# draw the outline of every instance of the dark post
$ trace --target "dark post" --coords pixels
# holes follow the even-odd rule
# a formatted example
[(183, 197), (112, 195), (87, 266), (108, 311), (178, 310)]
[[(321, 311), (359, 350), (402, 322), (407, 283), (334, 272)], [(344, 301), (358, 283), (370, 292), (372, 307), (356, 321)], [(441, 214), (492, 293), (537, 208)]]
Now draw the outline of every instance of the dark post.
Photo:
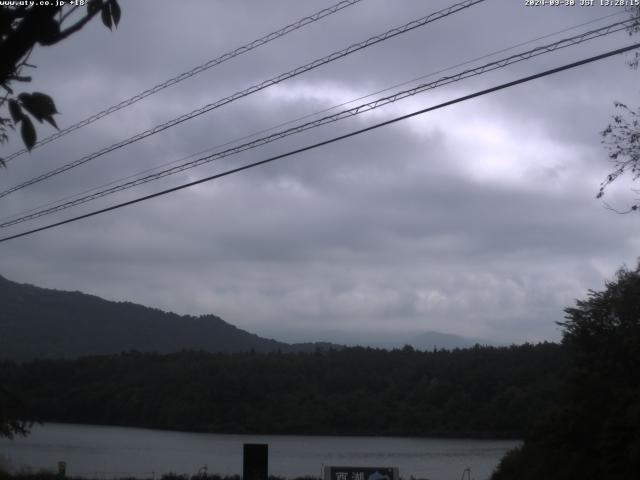
[(243, 480), (268, 480), (268, 444), (244, 444), (243, 453)]
[(65, 478), (66, 474), (66, 462), (64, 461), (59, 461), (57, 465), (58, 469), (58, 478), (62, 480), (63, 479)]

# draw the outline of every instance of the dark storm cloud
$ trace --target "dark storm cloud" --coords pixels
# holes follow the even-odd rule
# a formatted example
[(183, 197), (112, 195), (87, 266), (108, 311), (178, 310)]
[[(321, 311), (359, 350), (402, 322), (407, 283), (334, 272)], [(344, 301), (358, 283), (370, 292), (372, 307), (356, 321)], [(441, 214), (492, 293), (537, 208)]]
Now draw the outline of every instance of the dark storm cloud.
[[(262, 333), (287, 331), (291, 339), (303, 339), (323, 330), (366, 332), (438, 330), (510, 342), (557, 338), (562, 309), (610, 276), (623, 263), (633, 263), (640, 243), (637, 219), (607, 212), (593, 197), (608, 167), (597, 133), (607, 124), (614, 99), (637, 99), (637, 73), (628, 70), (620, 56), (604, 62), (456, 106), (198, 187), (3, 245), (2, 274), (16, 280), (55, 288), (80, 290), (114, 299), (125, 299), (184, 313), (214, 313), (239, 326)], [(440, 69), (613, 12), (610, 8), (526, 9), (520, 2), (490, 1), (455, 16), (351, 56), (207, 114), (2, 200), (2, 216), (93, 187)], [(32, 61), (39, 65), (33, 88), (52, 93), (63, 115), (59, 124), (66, 125), (325, 6), (329, 2), (137, 2), (126, 3), (120, 28), (112, 34), (96, 22), (61, 46), (36, 52)], [(391, 2), (369, 0), (173, 87), (11, 163), (0, 179), (4, 188), (367, 37), (446, 6), (448, 2)], [(486, 87), (628, 43), (626, 35), (610, 41), (598, 41), (419, 96), (390, 107), (297, 136), (46, 219), (63, 218), (296, 148)], [(623, 201), (625, 192), (613, 190), (610, 197)]]

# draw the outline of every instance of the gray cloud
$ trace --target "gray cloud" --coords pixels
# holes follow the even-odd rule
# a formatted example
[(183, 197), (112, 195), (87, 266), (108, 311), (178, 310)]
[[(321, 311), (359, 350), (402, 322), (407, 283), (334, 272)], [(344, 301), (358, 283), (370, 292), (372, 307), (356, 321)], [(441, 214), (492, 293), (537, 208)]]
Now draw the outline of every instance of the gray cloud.
[[(434, 330), (514, 342), (558, 339), (562, 309), (603, 283), (622, 263), (634, 264), (640, 242), (637, 217), (613, 215), (593, 198), (608, 167), (598, 134), (608, 122), (614, 100), (637, 101), (637, 73), (627, 69), (621, 56), (606, 61), (449, 108), (149, 202), (2, 244), (2, 276), (51, 288), (79, 290), (116, 300), (129, 300), (182, 313), (215, 313), (247, 330), (315, 341), (323, 331), (338, 330), (359, 334)], [(507, 0), (487, 3), (239, 101), (1, 200), (2, 216), (90, 188), (496, 50), (614, 12), (607, 7), (529, 8)], [(63, 126), (327, 5), (323, 2), (138, 2), (125, 5), (120, 29), (112, 34), (96, 22), (60, 46), (35, 52), (34, 90), (50, 92), (58, 103)], [(447, 5), (446, 1), (394, 3), (366, 0), (359, 5), (178, 85), (15, 161), (0, 176), (0, 186), (4, 188), (313, 59)], [(508, 80), (629, 43), (623, 34), (421, 95), (384, 109), (316, 130), (11, 230), (40, 225), (296, 148)], [(611, 201), (624, 203), (628, 191), (619, 187), (610, 192)]]

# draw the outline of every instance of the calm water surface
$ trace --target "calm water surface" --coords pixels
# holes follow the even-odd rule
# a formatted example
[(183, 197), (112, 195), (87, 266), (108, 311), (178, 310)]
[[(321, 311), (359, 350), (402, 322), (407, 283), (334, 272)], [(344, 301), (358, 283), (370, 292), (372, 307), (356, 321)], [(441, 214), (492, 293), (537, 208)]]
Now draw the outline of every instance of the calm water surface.
[(58, 461), (67, 461), (67, 474), (106, 478), (122, 476), (151, 477), (170, 472), (192, 474), (197, 472), (200, 467), (207, 465), (209, 473), (242, 474), (242, 444), (247, 443), (269, 443), (269, 474), (289, 477), (308, 475), (320, 476), (322, 465), (383, 466), (397, 466), (401, 477), (407, 478), (411, 476), (436, 480), (460, 479), (464, 468), (471, 468), (472, 478), (480, 480), (488, 477), (506, 451), (517, 445), (517, 441), (489, 440), (454, 440), (388, 437), (348, 437), (206, 434), (117, 427), (59, 424), (51, 423), (34, 427), (30, 436), (13, 440), (0, 439), (0, 462), (8, 462), (12, 468), (55, 469)]

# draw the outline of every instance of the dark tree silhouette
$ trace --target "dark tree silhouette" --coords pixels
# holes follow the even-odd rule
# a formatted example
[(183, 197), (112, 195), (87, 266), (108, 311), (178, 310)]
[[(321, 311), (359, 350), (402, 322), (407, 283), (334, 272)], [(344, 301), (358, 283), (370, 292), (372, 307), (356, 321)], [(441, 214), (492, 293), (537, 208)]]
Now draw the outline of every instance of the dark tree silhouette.
[[(24, 144), (30, 151), (38, 140), (32, 118), (40, 122), (45, 121), (58, 128), (53, 117), (57, 112), (55, 104), (52, 98), (41, 92), (22, 93), (16, 94), (14, 83), (29, 82), (31, 77), (23, 73), (25, 69), (34, 67), (28, 63), (29, 55), (36, 45), (47, 46), (56, 44), (82, 29), (93, 17), (100, 14), (103, 23), (110, 29), (119, 23), (121, 11), (117, 0), (90, 0), (81, 3), (87, 8), (80, 16), (80, 5), (50, 6), (31, 5), (15, 6), (0, 6), (0, 86), (5, 92), (0, 101), (0, 143), (6, 143), (9, 139), (9, 130), (18, 127)], [(4, 161), (0, 157), (0, 165), (4, 165)]]
[(550, 410), (528, 436), (522, 447), (511, 452), (501, 463), (492, 480), (518, 480), (579, 478), (587, 480), (640, 478), (640, 368), (640, 262), (634, 270), (620, 269), (615, 280), (607, 283), (605, 290), (600, 292), (590, 291), (587, 299), (578, 301), (575, 307), (566, 309), (566, 321), (560, 324), (564, 328), (563, 343), (569, 357), (569, 372), (562, 402)]
[(4, 386), (0, 384), (0, 438), (4, 437), (12, 439), (17, 435), (27, 436), (32, 422), (26, 419), (23, 410), (24, 403), (20, 397)]

